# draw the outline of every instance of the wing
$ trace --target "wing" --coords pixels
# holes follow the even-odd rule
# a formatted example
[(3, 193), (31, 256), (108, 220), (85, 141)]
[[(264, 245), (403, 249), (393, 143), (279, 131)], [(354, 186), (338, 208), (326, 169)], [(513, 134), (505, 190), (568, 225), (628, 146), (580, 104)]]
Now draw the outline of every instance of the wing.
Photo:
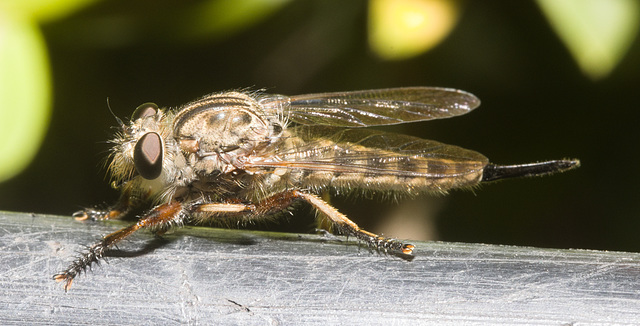
[(460, 90), (444, 88), (424, 87), (408, 87), (406, 88), (396, 88), (360, 91), (312, 94), (289, 97), (278, 95), (262, 98), (261, 103), (267, 114), (284, 114), (290, 121), (304, 125), (327, 125), (345, 127), (361, 127), (381, 125), (388, 125), (452, 117), (464, 114), (479, 106), (480, 100), (472, 94)]
[(301, 126), (289, 129), (289, 138), (275, 151), (276, 155), (268, 159), (253, 161), (248, 166), (298, 169), (313, 172), (330, 172), (342, 174), (362, 174), (369, 177), (382, 176), (393, 176), (409, 178), (464, 178), (469, 175), (481, 175), (484, 168), (488, 163), (488, 159), (480, 153), (454, 146), (410, 136), (368, 129), (346, 129), (342, 128)]

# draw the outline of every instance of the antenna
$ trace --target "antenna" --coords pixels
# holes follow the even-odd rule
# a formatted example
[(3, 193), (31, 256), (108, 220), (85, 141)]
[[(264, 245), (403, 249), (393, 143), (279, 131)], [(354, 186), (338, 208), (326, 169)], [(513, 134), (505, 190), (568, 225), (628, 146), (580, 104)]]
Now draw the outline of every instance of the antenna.
[(121, 119), (115, 115), (111, 107), (110, 106), (109, 98), (108, 96), (106, 100), (107, 102), (107, 106), (109, 111), (115, 119), (118, 124), (122, 129), (123, 127), (124, 129), (125, 125)]

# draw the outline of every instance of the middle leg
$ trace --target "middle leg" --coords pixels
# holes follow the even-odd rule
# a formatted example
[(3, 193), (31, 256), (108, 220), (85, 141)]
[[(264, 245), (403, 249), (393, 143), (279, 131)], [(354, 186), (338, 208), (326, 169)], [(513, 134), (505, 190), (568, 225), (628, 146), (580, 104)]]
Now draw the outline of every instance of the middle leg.
[(365, 242), (370, 246), (383, 251), (398, 254), (403, 258), (410, 259), (415, 246), (410, 244), (405, 244), (396, 239), (384, 237), (362, 229), (355, 223), (319, 197), (299, 190), (292, 190), (274, 195), (254, 204), (224, 204), (218, 203), (202, 204), (195, 208), (195, 212), (206, 213), (212, 213), (196, 219), (201, 222), (209, 220), (214, 221), (222, 216), (215, 213), (225, 213), (224, 216), (240, 218), (247, 220), (262, 219), (285, 210), (296, 200), (302, 200), (312, 205), (314, 208), (327, 217), (340, 233), (354, 236), (360, 240)]
[(66, 292), (71, 286), (75, 277), (91, 266), (92, 264), (97, 263), (103, 258), (105, 252), (119, 242), (132, 234), (138, 230), (144, 228), (165, 228), (173, 223), (180, 223), (180, 220), (184, 218), (184, 208), (181, 203), (174, 201), (169, 203), (160, 205), (141, 218), (137, 223), (109, 234), (100, 241), (89, 248), (84, 254), (79, 257), (64, 271), (58, 274), (54, 275), (54, 280), (65, 283), (64, 288)]

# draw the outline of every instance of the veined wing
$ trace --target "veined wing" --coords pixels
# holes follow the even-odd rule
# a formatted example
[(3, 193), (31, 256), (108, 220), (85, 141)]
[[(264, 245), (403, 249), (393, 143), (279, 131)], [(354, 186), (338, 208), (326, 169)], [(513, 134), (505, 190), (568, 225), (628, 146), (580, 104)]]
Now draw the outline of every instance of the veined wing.
[(275, 114), (279, 112), (295, 123), (305, 125), (327, 125), (345, 127), (361, 127), (381, 125), (388, 125), (452, 117), (464, 114), (474, 109), (480, 105), (480, 100), (472, 94), (456, 89), (428, 87), (407, 87), (345, 92), (323, 93), (293, 96), (289, 97), (278, 95), (263, 98), (261, 102), (267, 113)]
[(459, 178), (473, 180), (480, 177), (484, 168), (488, 163), (488, 159), (480, 153), (454, 146), (410, 136), (368, 129), (349, 129), (318, 126), (300, 126), (289, 130), (290, 137), (285, 140), (285, 144), (276, 149), (274, 157), (248, 161), (246, 166), (297, 169), (313, 172), (331, 172), (336, 174), (362, 174), (370, 177), (381, 176), (393, 176), (403, 178)]

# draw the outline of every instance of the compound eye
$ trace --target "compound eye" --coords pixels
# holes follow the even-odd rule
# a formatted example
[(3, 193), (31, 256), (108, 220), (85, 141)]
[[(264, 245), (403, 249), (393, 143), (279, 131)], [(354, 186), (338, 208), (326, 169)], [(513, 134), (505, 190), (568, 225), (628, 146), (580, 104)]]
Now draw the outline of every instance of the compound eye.
[(137, 107), (132, 115), (131, 120), (132, 121), (134, 121), (138, 119), (156, 115), (158, 111), (158, 106), (154, 103), (147, 102)]
[(154, 132), (149, 132), (139, 139), (135, 146), (133, 158), (135, 167), (140, 176), (141, 176), (145, 179), (150, 180), (157, 178), (161, 174), (162, 170), (163, 148), (160, 136)]

